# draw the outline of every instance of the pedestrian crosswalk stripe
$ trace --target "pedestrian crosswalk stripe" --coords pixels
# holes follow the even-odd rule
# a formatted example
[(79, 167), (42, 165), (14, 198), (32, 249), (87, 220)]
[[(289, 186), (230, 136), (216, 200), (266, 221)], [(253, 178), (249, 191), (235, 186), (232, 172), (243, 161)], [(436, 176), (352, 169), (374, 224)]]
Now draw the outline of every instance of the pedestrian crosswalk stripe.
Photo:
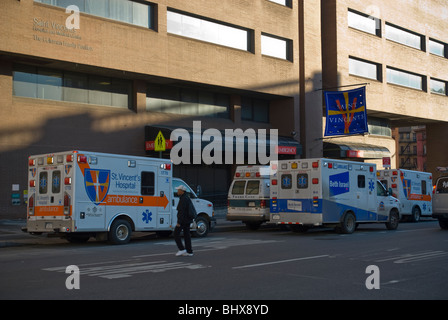
[[(106, 262), (102, 264), (86, 265), (78, 265), (81, 276), (87, 276), (98, 277), (108, 279), (114, 279), (131, 277), (132, 275), (144, 273), (157, 273), (180, 269), (186, 269), (193, 270), (207, 268), (207, 266), (192, 263), (184, 262), (151, 261), (143, 262), (140, 260), (135, 260), (131, 262), (127, 260), (122, 263), (117, 263), (117, 261), (111, 262)], [(60, 272), (65, 273), (66, 267), (56, 267), (52, 268), (45, 268), (44, 271)]]

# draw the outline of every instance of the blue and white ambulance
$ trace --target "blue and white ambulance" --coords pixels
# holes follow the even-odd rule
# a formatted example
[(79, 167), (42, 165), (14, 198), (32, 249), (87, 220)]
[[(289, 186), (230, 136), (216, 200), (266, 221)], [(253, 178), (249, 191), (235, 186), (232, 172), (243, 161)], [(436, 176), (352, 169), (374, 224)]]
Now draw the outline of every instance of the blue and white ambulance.
[(124, 244), (129, 242), (132, 232), (156, 232), (161, 235), (168, 234), (173, 230), (177, 222), (177, 195), (175, 187), (185, 185), (198, 215), (191, 229), (199, 236), (205, 236), (215, 224), (213, 203), (198, 198), (188, 185), (180, 179), (173, 177), (172, 163), (168, 160), (80, 151), (69, 151), (51, 154), (29, 156), (28, 183), (27, 232), (34, 234), (46, 233), (60, 235), (73, 242), (83, 242), (93, 236), (99, 239), (107, 239), (115, 244)]
[(312, 226), (321, 226), (334, 227), (339, 232), (349, 234), (354, 232), (358, 224), (369, 223), (385, 223), (387, 228), (393, 230), (397, 228), (400, 219), (399, 200), (389, 195), (389, 193), (377, 179), (375, 164), (326, 159), (306, 159), (302, 160), (285, 160), (271, 163), (271, 218), (270, 222), (281, 225), (289, 225), (293, 231), (305, 231)]

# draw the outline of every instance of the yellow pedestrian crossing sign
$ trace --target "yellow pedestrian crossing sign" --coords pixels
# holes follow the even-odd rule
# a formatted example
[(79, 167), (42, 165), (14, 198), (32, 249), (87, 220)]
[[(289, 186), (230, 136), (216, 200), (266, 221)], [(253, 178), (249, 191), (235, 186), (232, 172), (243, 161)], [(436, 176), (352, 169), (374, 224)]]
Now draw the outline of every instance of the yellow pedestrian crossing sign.
[(166, 149), (166, 141), (161, 131), (160, 130), (155, 140), (154, 145), (154, 151), (159, 152), (165, 151)]

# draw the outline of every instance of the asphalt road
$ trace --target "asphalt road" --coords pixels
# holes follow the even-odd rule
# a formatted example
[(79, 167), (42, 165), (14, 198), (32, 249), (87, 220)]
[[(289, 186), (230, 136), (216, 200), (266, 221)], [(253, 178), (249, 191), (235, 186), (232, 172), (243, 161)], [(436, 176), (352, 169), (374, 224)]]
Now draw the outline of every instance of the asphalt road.
[[(383, 224), (361, 226), (353, 235), (340, 235), (329, 229), (314, 229), (303, 235), (270, 227), (263, 227), (257, 231), (250, 231), (236, 223), (224, 223), (205, 238), (193, 238), (194, 257), (175, 257), (176, 249), (173, 238), (159, 239), (152, 235), (139, 234), (126, 246), (112, 246), (105, 242), (90, 241), (85, 244), (71, 244), (63, 240), (20, 235), (13, 223), (0, 230), (11, 230), (0, 234), (0, 299), (51, 299), (214, 300), (289, 300), (328, 299), (369, 300), (448, 299), (448, 232), (440, 230), (437, 221), (426, 221), (418, 223), (401, 223), (397, 231), (388, 231)], [(66, 278), (77, 275), (64, 273), (69, 265), (76, 265), (80, 270), (79, 289), (66, 289)], [(378, 285), (379, 289), (368, 290), (365, 283), (369, 276), (376, 276), (367, 282)], [(371, 265), (379, 267), (375, 273), (366, 273), (366, 269)], [(71, 277), (68, 282), (73, 286), (77, 283)]]

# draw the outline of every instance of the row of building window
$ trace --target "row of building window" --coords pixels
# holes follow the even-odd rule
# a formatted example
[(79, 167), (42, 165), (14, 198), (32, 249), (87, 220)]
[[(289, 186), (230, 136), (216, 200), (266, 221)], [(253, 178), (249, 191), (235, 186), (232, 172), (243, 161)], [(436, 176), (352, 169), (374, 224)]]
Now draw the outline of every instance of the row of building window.
[[(214, 21), (210, 19), (171, 9), (167, 10), (167, 29), (168, 33), (220, 45), (250, 52), (254, 52), (254, 31), (252, 30), (218, 21)], [(127, 0), (35, 0), (33, 1), (65, 8), (71, 5), (76, 5), (81, 12), (110, 19), (145, 27), (151, 29), (155, 29), (155, 5), (147, 2), (143, 3)], [(269, 56), (285, 60), (292, 60), (292, 42), (293, 41), (265, 33), (262, 33), (261, 40), (262, 55)], [(290, 0), (269, 0), (289, 7)]]
[[(387, 66), (386, 69), (386, 73), (387, 83), (399, 85), (423, 91), (427, 91), (427, 77), (425, 76)], [(382, 65), (380, 64), (353, 57), (349, 57), (349, 74), (380, 81), (383, 81), (382, 70)], [(447, 95), (447, 85), (448, 81), (432, 78), (430, 78), (429, 84), (431, 93), (443, 95)]]
[[(426, 52), (427, 50), (432, 54), (442, 57), (448, 58), (448, 44), (430, 37), (428, 43), (428, 48), (426, 48), (426, 37), (423, 35), (418, 33), (401, 27), (388, 22), (385, 22), (385, 35), (386, 39)], [(372, 34), (382, 38), (382, 24), (380, 19), (372, 16), (349, 9), (348, 14), (348, 26), (352, 28)]]
[(33, 0), (36, 2), (43, 3), (64, 8), (66, 8), (71, 5), (76, 5), (81, 12), (110, 19), (145, 27), (151, 29), (155, 29), (154, 22), (154, 5), (147, 3), (143, 3), (126, 0)]
[[(168, 33), (229, 47), (236, 49), (253, 52), (253, 42), (254, 34), (253, 30), (212, 20), (172, 9), (169, 9), (167, 13), (167, 29)], [(285, 60), (292, 60), (292, 53), (291, 55), (292, 44), (291, 40), (286, 39), (265, 33), (261, 34), (261, 54)]]
[[(13, 71), (13, 96), (90, 104), (123, 108), (131, 108), (133, 104), (132, 98), (133, 94), (132, 81), (72, 72), (16, 64)], [(230, 118), (230, 95), (211, 91), (160, 85), (147, 84), (146, 112), (159, 112), (195, 116), (201, 116), (221, 118)], [(246, 96), (242, 96), (241, 113), (242, 120), (269, 123), (269, 100), (257, 99)]]

